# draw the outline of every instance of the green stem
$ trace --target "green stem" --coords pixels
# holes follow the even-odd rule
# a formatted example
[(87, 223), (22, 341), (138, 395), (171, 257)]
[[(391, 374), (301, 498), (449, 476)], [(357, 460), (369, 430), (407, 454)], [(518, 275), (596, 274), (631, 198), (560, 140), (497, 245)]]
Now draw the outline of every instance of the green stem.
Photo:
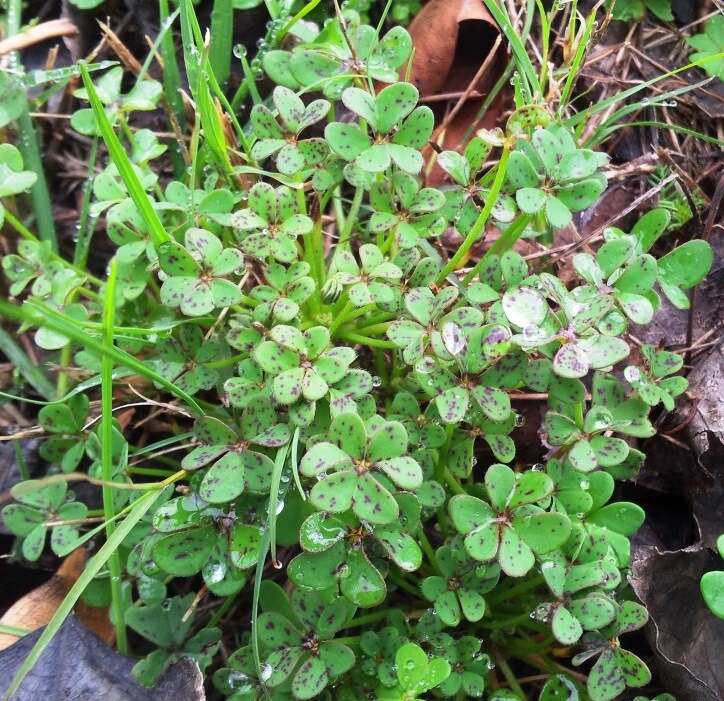
[(17, 627), (12, 625), (4, 624), (0, 623), (0, 634), (3, 634), (15, 636), (22, 637), (28, 634), (33, 631), (23, 628)]
[(444, 480), (455, 494), (467, 494), (466, 490), (462, 486), (447, 467), (444, 468), (443, 476)]
[(420, 598), (420, 592), (413, 585), (408, 582), (403, 578), (393, 571), (389, 571), (387, 577), (392, 581), (401, 588), (403, 589), (417, 598)]
[[(115, 517), (114, 492), (110, 484), (113, 480), (113, 361), (110, 355), (103, 355), (101, 362), (101, 400), (102, 406), (101, 429), (102, 440), (101, 444), (102, 476), (103, 481), (102, 492), (104, 516), (107, 522), (106, 529), (106, 537), (110, 540), (115, 530)], [(121, 564), (118, 550), (114, 550), (109, 557), (108, 564), (110, 573), (111, 605), (116, 633), (117, 648), (121, 654), (128, 655), (128, 642), (124, 619), (124, 611), (121, 584)], [(103, 320), (105, 328), (104, 343), (105, 347), (112, 347), (114, 340), (115, 292), (117, 276), (117, 260), (113, 259), (106, 289), (103, 313)]]
[(510, 667), (507, 661), (497, 650), (493, 649), (493, 655), (497, 665), (507, 682), (511, 690), (518, 694), (523, 701), (527, 701), (527, 697)]
[(472, 269), (464, 276), (463, 282), (468, 285), (478, 273), (483, 265), (489, 257), (510, 250), (522, 234), (526, 227), (532, 219), (532, 215), (523, 214), (513, 221), (510, 225), (501, 235), (489, 248)]
[(355, 191), (351, 205), (346, 217), (344, 228), (340, 235), (338, 246), (341, 250), (349, 248), (349, 241), (358, 216), (364, 194), (364, 188), (358, 186)]
[(87, 176), (83, 190), (81, 213), (78, 228), (78, 236), (74, 252), (74, 257), (73, 264), (79, 268), (85, 270), (87, 266), (87, 260), (91, 242), (95, 226), (95, 219), (91, 220), (90, 213), (90, 208), (99, 140), (96, 136), (91, 143), (91, 147), (88, 158), (88, 165)]
[(345, 627), (345, 629), (362, 626), (365, 626), (384, 620), (392, 609), (384, 609), (369, 614), (358, 616), (351, 620)]
[(216, 610), (208, 622), (207, 627), (216, 627), (223, 617), (229, 610), (238, 597), (240, 592), (227, 597), (221, 605)]
[(486, 199), (485, 204), (480, 214), (457, 251), (442, 270), (437, 279), (437, 284), (441, 284), (451, 272), (457, 269), (468, 254), (473, 245), (477, 242), (484, 233), (484, 229), (504, 183), (506, 174), (510, 150), (507, 144), (503, 148), (502, 154), (497, 166), (495, 178)]
[[(37, 135), (29, 108), (30, 102), (27, 98), (17, 121), (20, 136), (19, 147), (22, 154), (25, 168), (37, 174), (37, 179), (31, 189), (31, 197), (37, 226), (41, 240), (49, 242), (52, 250), (57, 251), (58, 247), (51, 200), (46, 179)], [(22, 0), (8, 0), (6, 16), (6, 39), (18, 34), (21, 26)], [(10, 57), (10, 67), (20, 72), (24, 70), (20, 62), (18, 52), (14, 51)]]
[(371, 338), (351, 332), (337, 333), (337, 337), (341, 339), (360, 344), (365, 345), (371, 348), (375, 348), (393, 350), (397, 348), (395, 344), (389, 341), (384, 341), (379, 339)]
[(496, 596), (492, 596), (488, 598), (488, 603), (491, 605), (496, 605), (515, 597), (528, 591), (535, 589), (545, 581), (542, 575), (537, 575), (526, 581), (520, 582), (506, 590), (501, 592)]
[(429, 562), (437, 574), (440, 575), (441, 573), (440, 567), (433, 549), (422, 526), (420, 526), (417, 532), (419, 543)]
[(392, 322), (381, 322), (383, 323), (374, 324), (364, 327), (357, 329), (358, 332), (367, 335), (385, 334), (391, 323)]

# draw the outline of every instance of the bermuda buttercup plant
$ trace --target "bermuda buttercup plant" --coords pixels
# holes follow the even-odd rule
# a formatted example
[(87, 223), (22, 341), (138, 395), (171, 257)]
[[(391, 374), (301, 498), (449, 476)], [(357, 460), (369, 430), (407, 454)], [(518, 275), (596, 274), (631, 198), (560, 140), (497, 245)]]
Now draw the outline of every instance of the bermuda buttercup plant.
[[(2, 515), (26, 560), (37, 560), (46, 546), (61, 554), (100, 535), (69, 482), (88, 478), (103, 488), (108, 539), (122, 528), (108, 578), (101, 571), (93, 584), (103, 590), (120, 642), (132, 629), (137, 678), (150, 684), (180, 655), (191, 655), (211, 677), (219, 695), (231, 699), (523, 699), (518, 670), (537, 667), (544, 674), (542, 698), (609, 700), (650, 680), (645, 663), (626, 649), (627, 634), (645, 625), (647, 615), (625, 586), (631, 538), (644, 517), (638, 505), (613, 500), (615, 481), (634, 478), (644, 458), (634, 441), (656, 433), (648, 414), (660, 403), (670, 411), (687, 384), (678, 375), (682, 356), (647, 345), (633, 354), (630, 325), (651, 323), (664, 296), (681, 308), (713, 262), (708, 243), (689, 240), (657, 260), (655, 243), (667, 235), (669, 216), (661, 209), (642, 216), (630, 232), (610, 227), (593, 247), (577, 252), (565, 283), (543, 257), (530, 265), (515, 247), (523, 235), (545, 245), (606, 190), (607, 155), (582, 145), (574, 131), (535, 94), (519, 89), (508, 130), (475, 134), (459, 152), (426, 150), (435, 119), (404, 72), (413, 47), (407, 31), (398, 27), (382, 35), (349, 10), (295, 46), (264, 52), (263, 67), (277, 85), (238, 128), (215, 92), (217, 83), (189, 2), (182, 2), (185, 56), (198, 118), (189, 163), (171, 184), (157, 162), (163, 151), (127, 129), (136, 111), (154, 108), (159, 84), (143, 79), (123, 95), (118, 66), (85, 82), (77, 96), (89, 102), (70, 123), (83, 134), (100, 134), (110, 149), (93, 201), (117, 250), (102, 280), (28, 237), (2, 263), (19, 307), (2, 309), (28, 327), (40, 327), (39, 344), (60, 351), (62, 371), (75, 366), (78, 385), (65, 374), (61, 394), (38, 413), (49, 477), (19, 483)], [(533, 391), (548, 402), (539, 433), (539, 463), (527, 464), (519, 457), (520, 395)], [(15, 150), (0, 146), (1, 196), (11, 198), (34, 183)], [(135, 410), (163, 418), (160, 437), (126, 424), (118, 412), (127, 385), (139, 386)], [(424, 177), (435, 160), (450, 179), (440, 187), (427, 187)], [(585, 697), (576, 677), (558, 674), (567, 657), (587, 676)], [(474, 255), (490, 222), (500, 235)], [(463, 238), (451, 251), (446, 231)], [(101, 385), (103, 405), (90, 404)]]

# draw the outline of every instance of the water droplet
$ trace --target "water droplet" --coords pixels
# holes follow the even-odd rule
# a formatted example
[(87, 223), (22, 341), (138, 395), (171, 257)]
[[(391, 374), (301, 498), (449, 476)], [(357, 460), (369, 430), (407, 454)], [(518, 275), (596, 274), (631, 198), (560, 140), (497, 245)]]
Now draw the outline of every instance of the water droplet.
[(233, 46), (233, 54), (235, 57), (240, 59), (246, 56), (247, 52), (246, 46), (240, 43)]
[(220, 563), (216, 563), (210, 567), (206, 574), (205, 580), (209, 583), (216, 583), (221, 582), (224, 578), (226, 571), (226, 567)]
[(372, 379), (372, 386), (376, 388), (381, 386), (382, 382), (380, 377), (378, 376), (373, 376)]
[(515, 426), (517, 427), (521, 427), (525, 424), (526, 420), (524, 416), (520, 414), (516, 414), (515, 419)]
[(579, 484), (580, 488), (583, 490), (588, 490), (590, 486), (590, 482), (587, 480), (582, 480)]
[(549, 570), (555, 567), (555, 562), (553, 561), (544, 561), (541, 566), (541, 570)]
[(170, 610), (171, 606), (171, 601), (167, 599), (161, 604), (161, 606), (162, 610), (166, 611)]
[(275, 569), (280, 570), (283, 568), (283, 563), (279, 560), (274, 560), (272, 564)]
[(230, 688), (238, 692), (250, 693), (253, 689), (253, 685), (249, 677), (244, 673), (237, 671), (230, 671), (227, 677), (227, 683)]
[(272, 666), (265, 662), (261, 667), (260, 672), (260, 677), (261, 681), (265, 682), (269, 680), (273, 672)]
[(544, 471), (545, 467), (546, 466), (542, 463), (536, 463), (532, 465), (531, 470), (535, 472), (540, 472)]
[(317, 479), (317, 480), (322, 481), (320, 480), (326, 479), (327, 475), (328, 474), (324, 471), (323, 471), (321, 472), (320, 472), (316, 475)]
[(276, 510), (275, 511), (276, 515), (279, 515), (283, 510), (285, 505), (283, 501), (279, 501), (276, 506)]
[(473, 467), (477, 465), (478, 461), (477, 457), (473, 456), (471, 460), (471, 464)]

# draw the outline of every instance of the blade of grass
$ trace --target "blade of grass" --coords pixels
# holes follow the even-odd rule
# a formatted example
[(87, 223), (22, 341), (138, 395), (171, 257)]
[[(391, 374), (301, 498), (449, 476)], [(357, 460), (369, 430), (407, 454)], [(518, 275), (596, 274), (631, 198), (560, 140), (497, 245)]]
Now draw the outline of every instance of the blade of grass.
[[(598, 144), (608, 135), (607, 133), (611, 128), (630, 114), (634, 113), (645, 107), (652, 107), (662, 103), (665, 107), (667, 101), (674, 98), (703, 86), (711, 82), (714, 78), (708, 78), (695, 84), (687, 85), (656, 95), (625, 105), (614, 112), (601, 124), (587, 141), (587, 143)], [(629, 122), (623, 122), (624, 125)]]
[[(570, 65), (567, 70), (567, 74), (559, 102), (559, 115), (562, 115), (568, 103), (572, 89), (583, 65), (590, 38), (594, 28), (595, 17), (598, 5), (596, 5), (586, 18), (582, 32), (576, 47), (576, 51)], [(571, 28), (575, 27), (575, 18), (572, 18), (572, 23)]]
[[(660, 81), (714, 60), (724, 58), (724, 51), (707, 57), (694, 63), (690, 63), (678, 68), (659, 75), (603, 100), (597, 102), (593, 104), (586, 109), (564, 120), (562, 123), (568, 126), (575, 126), (589, 119), (591, 116), (606, 110), (612, 105), (622, 101), (652, 86)], [(686, 86), (687, 89), (693, 89), (692, 86)]]
[(233, 26), (233, 5), (232, 0), (215, 0), (211, 16), (211, 40), (209, 57), (212, 69), (216, 78), (221, 85), (225, 84), (230, 75), (232, 48)]
[(153, 505), (160, 494), (160, 490), (148, 492), (138, 499), (130, 510), (126, 518), (100, 548), (96, 555), (89, 559), (83, 572), (73, 585), (45, 628), (30, 652), (16, 672), (9, 687), (3, 697), (3, 701), (10, 701), (15, 695), (24, 680), (33, 668), (60, 628), (85, 589), (106, 563), (132, 529), (143, 517)]
[[(41, 240), (49, 242), (53, 250), (57, 251), (57, 239), (55, 230), (53, 212), (37, 135), (32, 118), (30, 116), (28, 102), (25, 106), (17, 121), (19, 133), (19, 148), (22, 154), (25, 166), (29, 170), (37, 174), (37, 180), (30, 190), (36, 224)], [(11, 37), (18, 33), (21, 25), (22, 0), (8, 0), (6, 15), (6, 37)], [(10, 57), (10, 66), (23, 72), (17, 52), (13, 52)]]
[(151, 380), (185, 402), (194, 415), (202, 417), (205, 413), (195, 399), (147, 365), (133, 356), (114, 346), (107, 347), (101, 340), (86, 333), (77, 326), (76, 322), (50, 307), (35, 300), (28, 301), (20, 308), (0, 298), (0, 316), (33, 326), (45, 326), (65, 336), (101, 356), (107, 355), (111, 356), (116, 366), (124, 367)]
[(510, 45), (518, 69), (521, 75), (525, 79), (530, 90), (534, 97), (541, 95), (541, 88), (536, 71), (521, 39), (513, 26), (506, 10), (501, 7), (496, 0), (484, 0), (485, 5), (504, 34)]
[[(261, 660), (260, 655), (257, 623), (258, 617), (260, 589), (263, 577), (265, 561), (273, 539), (272, 529), (275, 525), (276, 519), (276, 501), (278, 497), (279, 481), (276, 491), (272, 488), (268, 507), (267, 526), (262, 536), (256, 567), (252, 602), (251, 623), (251, 637), (252, 649), (255, 665), (263, 685), (264, 693), (268, 698), (268, 693), (261, 674)], [(273, 476), (281, 475), (289, 449), (289, 443), (278, 450), (276, 455)]]
[(520, 215), (501, 235), (489, 248), (472, 269), (467, 273), (463, 279), (463, 284), (469, 284), (478, 272), (484, 263), (490, 256), (499, 254), (511, 249), (515, 243), (520, 237), (528, 224), (532, 219), (531, 215)]
[(55, 389), (53, 385), (46, 376), (42, 370), (33, 363), (25, 352), (5, 330), (0, 327), (0, 349), (28, 383), (45, 399), (51, 399), (55, 394)]
[[(107, 483), (112, 483), (114, 474), (113, 462), (113, 358), (106, 353), (101, 360), (101, 467), (102, 479)], [(110, 553), (108, 564), (110, 573), (111, 607), (116, 634), (117, 649), (124, 655), (128, 654), (128, 643), (124, 617), (124, 609), (121, 585), (121, 563), (118, 551)], [(115, 298), (117, 279), (117, 259), (113, 258), (104, 294), (103, 320), (104, 332), (103, 343), (107, 349), (113, 348), (114, 339)], [(102, 488), (103, 511), (106, 522), (106, 537), (110, 540), (115, 530), (114, 517), (115, 513), (113, 488), (105, 483)]]
[(170, 236), (165, 230), (161, 221), (152, 203), (132, 165), (124, 148), (112, 127), (85, 66), (80, 63), (80, 71), (97, 124), (108, 149), (110, 157), (124, 182), (131, 197), (147, 227), (156, 247), (160, 246), (164, 242), (170, 240)]
[(505, 145), (501, 155), (490, 191), (486, 198), (485, 204), (478, 217), (463, 241), (453, 256), (448, 262), (438, 276), (437, 284), (442, 283), (447, 277), (452, 272), (458, 267), (473, 246), (483, 234), (485, 226), (496, 202), (505, 180), (509, 155), (509, 146)]
[(724, 140), (719, 139), (695, 130), (673, 123), (664, 122), (653, 120), (641, 120), (637, 121), (627, 122), (610, 126), (604, 130), (597, 131), (585, 145), (587, 148), (601, 143), (618, 130), (629, 127), (644, 126), (653, 127), (662, 130), (670, 130), (690, 136), (705, 142), (724, 147)]
[(95, 220), (91, 221), (90, 212), (90, 207), (98, 148), (98, 138), (94, 138), (91, 143), (91, 147), (88, 157), (88, 166), (87, 175), (83, 190), (82, 203), (78, 227), (78, 234), (74, 251), (73, 264), (80, 269), (85, 269), (87, 264), (87, 260), (91, 242), (94, 231)]

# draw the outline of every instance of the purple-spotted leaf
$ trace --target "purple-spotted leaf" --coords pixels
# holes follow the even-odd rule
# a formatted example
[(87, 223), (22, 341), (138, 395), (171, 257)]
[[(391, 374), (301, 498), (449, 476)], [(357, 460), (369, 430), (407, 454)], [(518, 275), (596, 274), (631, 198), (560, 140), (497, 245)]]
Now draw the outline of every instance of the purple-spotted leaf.
[(339, 513), (345, 511), (351, 507), (357, 483), (357, 476), (355, 470), (345, 470), (331, 474), (321, 479), (315, 484), (310, 493), (310, 501), (317, 509), (334, 513)]
[(419, 464), (411, 457), (405, 456), (378, 461), (375, 466), (382, 471), (400, 488), (406, 490), (414, 490), (421, 486), (423, 479), (422, 471)]
[(383, 602), (387, 593), (385, 581), (378, 570), (369, 561), (362, 550), (353, 549), (348, 552), (347, 564), (348, 572), (340, 581), (340, 591), (349, 601), (362, 608), (367, 608), (376, 606)]
[(153, 547), (153, 561), (164, 571), (174, 576), (181, 577), (190, 577), (201, 571), (209, 556), (217, 540), (217, 536), (213, 528), (209, 527), (192, 528), (167, 535), (159, 539)]
[(294, 675), (291, 687), (292, 693), (296, 699), (304, 700), (315, 698), (322, 692), (329, 682), (326, 664), (319, 657), (309, 656), (298, 669)]
[(502, 529), (498, 556), (498, 560), (500, 564), (502, 571), (509, 576), (514, 577), (518, 577), (523, 576), (529, 572), (535, 563), (535, 558), (532, 550), (522, 539), (513, 527), (507, 526)]
[(590, 363), (587, 355), (578, 343), (565, 343), (557, 352), (554, 358), (553, 365), (553, 369), (556, 374), (565, 378), (577, 378), (584, 377), (588, 372), (590, 368)]
[(360, 519), (375, 524), (388, 524), (397, 519), (399, 515), (399, 505), (392, 495), (369, 471), (357, 476), (355, 489), (353, 495), (353, 510)]
[(312, 477), (322, 473), (346, 467), (351, 464), (351, 459), (344, 451), (334, 444), (326, 442), (320, 442), (311, 447), (304, 456), (301, 461), (299, 467), (301, 474), (307, 477)]
[(367, 438), (364, 424), (361, 418), (356, 414), (349, 413), (336, 416), (330, 427), (329, 434), (329, 439), (344, 451), (351, 459), (361, 459), (365, 455)]
[(515, 287), (505, 291), (502, 301), (503, 310), (508, 320), (513, 324), (521, 328), (540, 325), (546, 317), (548, 309), (545, 299), (538, 291), (530, 287)]
[(579, 640), (583, 632), (583, 628), (575, 616), (565, 607), (561, 605), (556, 607), (551, 622), (552, 632), (558, 642), (564, 645), (573, 645)]
[(552, 512), (542, 512), (514, 519), (513, 525), (520, 538), (536, 553), (542, 554), (550, 552), (563, 545), (567, 540), (571, 532), (571, 523), (568, 517), (564, 514)]
[(376, 128), (381, 133), (388, 133), (408, 115), (412, 112), (417, 103), (419, 95), (417, 88), (410, 83), (401, 82), (387, 86), (380, 91), (375, 98), (376, 118)]
[(580, 339), (576, 345), (584, 353), (589, 365), (595, 369), (611, 366), (629, 356), (630, 349), (627, 343), (620, 338), (599, 334), (586, 338)]
[(503, 511), (507, 506), (513, 494), (516, 484), (516, 478), (515, 473), (510, 467), (500, 464), (493, 464), (487, 470), (484, 478), (486, 490), (491, 503), (498, 512)]
[(496, 388), (478, 385), (472, 389), (472, 394), (480, 408), (487, 417), (493, 421), (503, 421), (508, 417), (511, 411), (510, 399), (508, 394)]
[(459, 533), (466, 534), (480, 526), (487, 524), (493, 517), (493, 512), (489, 504), (478, 498), (470, 495), (456, 495), (450, 499), (448, 508), (453, 524)]
[(244, 490), (244, 479), (245, 471), (241, 456), (234, 452), (229, 452), (214, 464), (206, 473), (199, 487), (199, 495), (206, 501), (212, 503), (226, 503), (238, 497)]
[(350, 161), (354, 160), (371, 146), (370, 138), (357, 125), (334, 122), (327, 125), (325, 129), (325, 137), (332, 151), (345, 160)]

